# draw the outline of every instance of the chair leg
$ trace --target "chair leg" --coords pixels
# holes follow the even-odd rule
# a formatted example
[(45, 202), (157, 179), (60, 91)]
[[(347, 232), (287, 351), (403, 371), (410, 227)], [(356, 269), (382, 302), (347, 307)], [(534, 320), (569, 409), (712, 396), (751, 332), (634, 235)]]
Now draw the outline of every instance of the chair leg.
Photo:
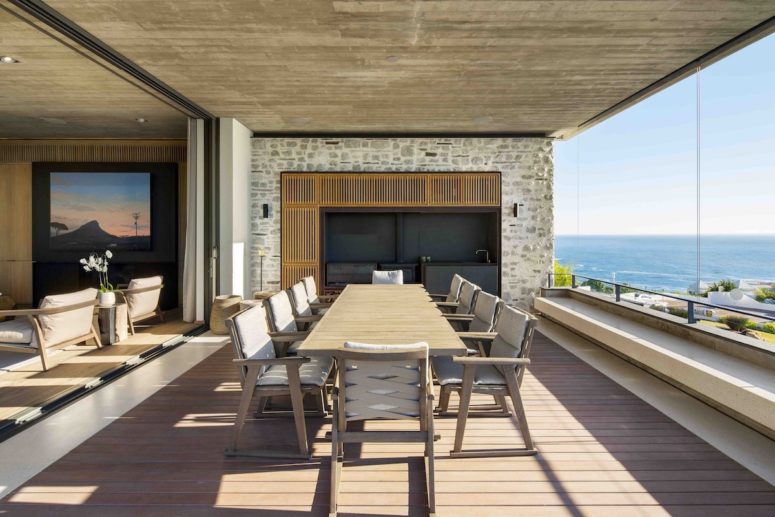
[(500, 406), (504, 415), (506, 416), (510, 415), (510, 411), (507, 403), (505, 395), (494, 395), (496, 405)]
[(323, 417), (327, 416), (326, 402), (325, 399), (326, 397), (325, 392), (326, 388), (324, 384), (319, 391), (315, 394), (315, 398), (316, 404), (319, 414)]
[(239, 437), (247, 415), (255, 390), (258, 374), (259, 376), (259, 367), (249, 367), (243, 386), (238, 412), (235, 420), (235, 424), (231, 447), (230, 451), (236, 451), (238, 448)]
[(462, 448), (463, 439), (467, 420), (476, 368), (474, 364), (465, 364), (462, 382), (462, 388), (460, 394), (460, 401), (457, 422), (453, 453), (460, 452)]
[(131, 317), (129, 317), (128, 320), (130, 335), (135, 335), (135, 332), (134, 323)]
[(96, 344), (97, 348), (99, 349), (103, 347), (101, 341), (101, 337), (100, 339), (99, 333), (94, 325), (92, 325), (92, 334)]
[(338, 411), (338, 401), (334, 398), (334, 416), (332, 419), (331, 454), (331, 470), (330, 493), (330, 515), (335, 516), (337, 513), (337, 507), (338, 491), (341, 474), (340, 446), (339, 439), (339, 429), (337, 417)]
[(38, 352), (41, 360), (43, 372), (48, 370), (47, 359), (47, 352), (45, 346), (41, 343), (39, 341), (38, 346)]
[(530, 451), (534, 450), (534, 446), (532, 441), (524, 408), (519, 389), (516, 373), (510, 375), (506, 375), (507, 384), (509, 392), (519, 424), (521, 434), (527, 450)]
[(257, 405), (255, 413), (256, 416), (261, 416), (266, 408), (266, 406), (268, 402), (271, 397), (259, 397), (257, 403)]
[(287, 365), (286, 369), (289, 381), (289, 388), (297, 435), (299, 449), (301, 456), (309, 456), (309, 449), (307, 439), (303, 399), (303, 394), (301, 390), (301, 386), (298, 365)]
[(435, 431), (433, 417), (433, 411), (430, 403), (426, 412), (427, 416), (426, 428), (427, 434), (425, 453), (425, 464), (427, 487), (428, 503), (428, 507), (430, 515), (435, 515), (435, 456), (434, 449)]
[(439, 409), (441, 413), (447, 413), (450, 399), (451, 392), (452, 391), (445, 386), (441, 386), (440, 393)]

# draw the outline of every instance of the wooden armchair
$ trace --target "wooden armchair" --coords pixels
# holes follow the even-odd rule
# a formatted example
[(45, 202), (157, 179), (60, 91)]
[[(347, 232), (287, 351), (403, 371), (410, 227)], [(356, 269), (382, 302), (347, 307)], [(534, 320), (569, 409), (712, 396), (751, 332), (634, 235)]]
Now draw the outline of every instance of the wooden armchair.
[[(424, 343), (401, 345), (372, 345), (348, 342), (336, 355), (339, 377), (333, 397), (334, 411), (332, 423), (331, 480), (330, 515), (336, 515), (339, 486), (344, 455), (344, 443), (387, 442), (417, 442), (425, 444), (424, 453), (429, 512), (433, 515), (435, 511), (434, 448), (433, 443), (438, 437), (434, 434), (432, 385), (429, 378), (428, 361), (428, 345)], [(380, 430), (350, 431), (347, 427), (349, 422), (361, 420), (418, 420), (419, 430)]]
[[(317, 315), (321, 316), (325, 313), (325, 309), (331, 305), (329, 304), (314, 304), (314, 306), (309, 301), (306, 289), (303, 282), (299, 281), (292, 286), (289, 290), (293, 310), (295, 316), (300, 317)], [(314, 325), (314, 321), (310, 326)]]
[[(533, 316), (512, 307), (504, 306), (501, 311), (495, 329), (495, 334), (480, 333), (476, 339), (491, 341), (490, 355), (479, 357), (438, 357), (433, 359), (433, 369), (441, 386), (440, 407), (442, 414), (447, 414), (450, 395), (452, 391), (458, 392), (460, 397), (454, 446), (450, 456), (500, 456), (533, 455), (537, 453), (532, 441), (520, 393), (520, 387), (526, 366), (530, 363), (529, 356), (534, 328), (537, 321)], [(462, 451), (463, 439), (470, 406), (471, 393), (482, 393), (500, 397), (510, 396), (525, 446), (518, 449), (493, 449)]]
[[(290, 297), (287, 291), (282, 291), (267, 299), (265, 303), (268, 308), (268, 313), (271, 330), (275, 332), (289, 333), (290, 332), (299, 332), (305, 329), (313, 323), (321, 319), (323, 315), (306, 315), (308, 316), (295, 315)], [(287, 349), (287, 353), (294, 354), (304, 338), (300, 337), (297, 341), (290, 344)]]
[(437, 302), (437, 307), (444, 312), (451, 312), (457, 314), (471, 314), (476, 302), (476, 298), (481, 291), (480, 287), (466, 280), (463, 280), (460, 291), (458, 302)]
[[(500, 299), (496, 296), (483, 292), (479, 292), (474, 305), (472, 314), (445, 314), (446, 319), (458, 330), (465, 332), (472, 332), (476, 333), (487, 332), (491, 332), (494, 328), (497, 315), (502, 304)], [(486, 355), (484, 351), (482, 341), (470, 338), (465, 338), (461, 337), (469, 349), (469, 353), (473, 352), (482, 356)]]
[(162, 276), (132, 279), (126, 289), (120, 289), (115, 291), (119, 298), (123, 300), (127, 305), (127, 316), (130, 333), (134, 335), (135, 333), (134, 323), (154, 317), (158, 317), (159, 321), (163, 321), (163, 315), (159, 305), (160, 294), (164, 286)]
[(465, 280), (463, 277), (455, 273), (450, 284), (450, 289), (448, 293), (444, 294), (430, 294), (431, 298), (441, 301), (449, 303), (456, 303), (458, 302), (462, 285)]
[[(231, 444), (226, 450), (226, 455), (233, 456), (301, 457), (308, 458), (310, 454), (306, 431), (303, 399), (306, 394), (312, 393), (322, 399), (325, 395), (325, 383), (332, 370), (334, 360), (326, 358), (278, 357), (275, 348), (276, 342), (284, 335), (268, 333), (265, 309), (260, 305), (256, 305), (231, 317), (225, 322), (230, 333), (235, 355), (234, 363), (239, 367), (242, 387), (242, 393)], [(259, 415), (269, 398), (282, 395), (290, 395), (298, 445), (298, 453), (274, 450), (239, 450), (239, 438), (254, 397), (258, 397)]]
[(327, 295), (319, 294), (314, 277), (309, 276), (302, 279), (307, 295), (308, 301), (313, 310), (318, 309), (325, 309), (329, 307), (338, 296), (339, 295)]
[(48, 296), (43, 299), (38, 309), (8, 310), (0, 310), (0, 317), (14, 317), (14, 319), (0, 323), (0, 350), (40, 355), (43, 371), (48, 370), (47, 350), (57, 349), (94, 339), (97, 347), (102, 348), (99, 333), (93, 323), (94, 307), (97, 303), (97, 289), (87, 289), (72, 293)]

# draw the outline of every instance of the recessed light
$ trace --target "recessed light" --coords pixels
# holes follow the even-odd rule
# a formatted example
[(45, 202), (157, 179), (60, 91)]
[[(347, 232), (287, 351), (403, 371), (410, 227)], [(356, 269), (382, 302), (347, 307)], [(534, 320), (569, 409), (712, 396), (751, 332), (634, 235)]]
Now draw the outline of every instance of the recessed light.
[(301, 126), (309, 124), (311, 121), (308, 117), (300, 116), (292, 116), (287, 118), (287, 123), (291, 124), (292, 125)]
[(147, 119), (140, 117), (135, 119), (137, 123), (143, 124), (147, 122)]
[(488, 124), (492, 122), (494, 117), (490, 116), (479, 116), (474, 118), (473, 117), (472, 121), (477, 124)]
[(391, 55), (387, 57), (386, 56), (386, 61), (393, 63), (398, 62), (400, 59), (400, 57), (395, 55)]
[(10, 56), (0, 56), (0, 63), (5, 64), (12, 64), (20, 62), (16, 59)]

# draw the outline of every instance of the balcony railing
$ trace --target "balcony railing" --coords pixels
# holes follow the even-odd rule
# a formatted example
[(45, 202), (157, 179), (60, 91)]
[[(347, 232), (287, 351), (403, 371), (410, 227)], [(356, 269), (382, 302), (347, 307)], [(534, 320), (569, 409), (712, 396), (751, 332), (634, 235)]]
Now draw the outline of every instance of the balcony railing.
[[(695, 297), (690, 298), (676, 294), (655, 291), (588, 276), (568, 273), (548, 273), (548, 287), (568, 287), (575, 289), (582, 287), (591, 287), (602, 285), (611, 286), (611, 291), (602, 293), (612, 295), (616, 302), (627, 302), (645, 306), (647, 304), (632, 300), (623, 299), (622, 295), (629, 293), (642, 293), (667, 299), (686, 304), (686, 315), (687, 323), (692, 324), (697, 323), (698, 319), (714, 320), (713, 316), (709, 315), (709, 311), (700, 309), (704, 308), (754, 318), (760, 322), (775, 322), (774, 316), (701, 301)], [(570, 286), (564, 285), (556, 285), (556, 277), (570, 277)], [(580, 284), (579, 279), (583, 280), (587, 285)], [(672, 315), (680, 315), (668, 310)], [(775, 305), (773, 305), (773, 313), (775, 313)], [(655, 304), (650, 304), (650, 308)]]

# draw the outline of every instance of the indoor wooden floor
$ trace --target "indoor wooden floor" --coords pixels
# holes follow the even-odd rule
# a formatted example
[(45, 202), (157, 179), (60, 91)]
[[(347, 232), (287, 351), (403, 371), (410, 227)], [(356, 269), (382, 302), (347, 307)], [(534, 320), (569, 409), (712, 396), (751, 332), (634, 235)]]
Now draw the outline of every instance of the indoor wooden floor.
[[(454, 436), (454, 418), (437, 418), (436, 426), (443, 438), (437, 444), (437, 515), (483, 516), (506, 515), (586, 515), (627, 516), (662, 515), (723, 516), (775, 515), (775, 489), (715, 449), (540, 334), (534, 345), (533, 364), (522, 385), (528, 417), (540, 454), (535, 457), (475, 459), (451, 459), (446, 456)], [(327, 515), (330, 447), (324, 437), (329, 422), (321, 418), (308, 419), (309, 434), (315, 437), (315, 460), (308, 462), (225, 458), (222, 453), (230, 435), (239, 393), (237, 373), (230, 363), (231, 351), (228, 345), (39, 474), (0, 503), (0, 514), (26, 515), (54, 513), (61, 515), (291, 515)], [(341, 488), (341, 514), (424, 515), (425, 488), (420, 449), (412, 444), (368, 444), (348, 448)], [(520, 443), (510, 418), (470, 418), (465, 444), (483, 447)], [(243, 434), (246, 446), (265, 444), (293, 448), (295, 437), (291, 421), (283, 419), (249, 422)]]
[(144, 325), (140, 323), (136, 334), (116, 344), (97, 349), (93, 344), (78, 345), (61, 350), (49, 355), (49, 370), (44, 372), (38, 355), (26, 355), (22, 357), (32, 359), (14, 370), (0, 373), (0, 429), (3, 423), (40, 408), (98, 379), (109, 372), (123, 365), (127, 361), (159, 345), (196, 328), (197, 324), (183, 322), (179, 319), (172, 319), (164, 323)]

